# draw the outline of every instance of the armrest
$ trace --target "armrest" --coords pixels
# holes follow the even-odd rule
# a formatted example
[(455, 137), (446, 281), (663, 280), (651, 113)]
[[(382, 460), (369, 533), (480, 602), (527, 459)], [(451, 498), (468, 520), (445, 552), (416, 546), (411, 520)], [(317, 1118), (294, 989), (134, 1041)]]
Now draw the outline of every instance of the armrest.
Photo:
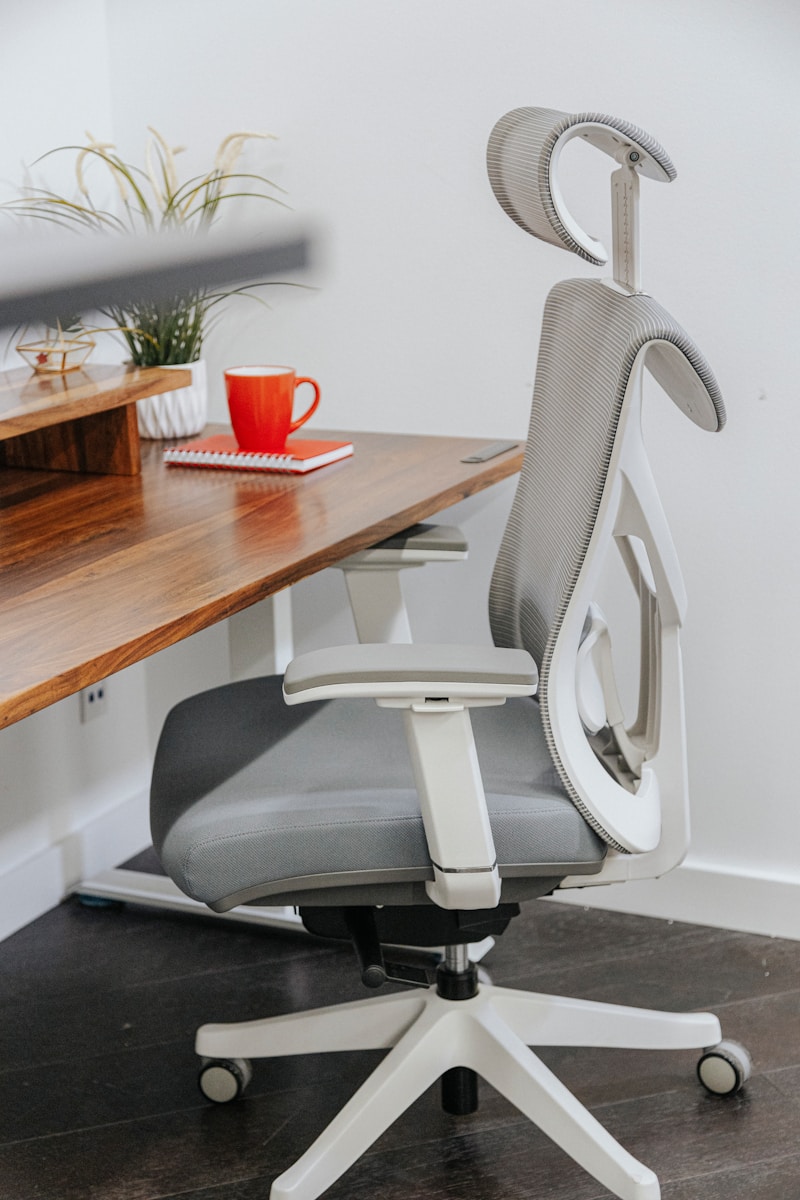
[(352, 555), (336, 564), (340, 569), (348, 570), (374, 566), (387, 566), (422, 565), (428, 562), (461, 560), (467, 557), (468, 545), (461, 531), (455, 526), (438, 525), (419, 523), (385, 539), (366, 550)]
[(375, 698), (380, 704), (403, 708), (407, 740), (434, 877), (424, 886), (433, 902), (447, 909), (493, 908), (499, 902), (501, 887), (492, 834), (468, 709), (473, 705), (500, 704), (509, 696), (531, 695), (536, 689), (539, 672), (526, 651), (488, 646), (389, 644), (361, 644), (324, 649), (299, 656), (290, 663), (284, 678), (284, 695), (288, 704), (347, 696)]
[(527, 651), (489, 646), (395, 644), (363, 644), (326, 648), (298, 656), (289, 664), (284, 677), (284, 696), (288, 704), (341, 697), (354, 697), (420, 700), (432, 698), (456, 701), (495, 700), (535, 693), (538, 682), (537, 666)]

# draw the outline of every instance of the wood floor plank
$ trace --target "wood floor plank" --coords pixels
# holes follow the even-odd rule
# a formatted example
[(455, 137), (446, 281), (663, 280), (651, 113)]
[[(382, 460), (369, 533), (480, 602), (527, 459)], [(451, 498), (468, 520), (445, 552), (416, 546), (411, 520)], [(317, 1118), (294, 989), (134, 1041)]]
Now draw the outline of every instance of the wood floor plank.
[[(796, 1200), (800, 1193), (800, 1154), (789, 1154), (776, 1160), (770, 1159), (741, 1163), (698, 1177), (690, 1177), (674, 1183), (663, 1195), (663, 1200), (715, 1200)], [(244, 1196), (240, 1200), (250, 1200)]]
[(16, 1008), (0, 1005), (0, 1060), (4, 1071), (26, 1065), (43, 1065), (101, 1053), (112, 1053), (184, 1039), (191, 1042), (198, 1025), (211, 1021), (244, 1020), (363, 997), (349, 953), (332, 956), (324, 950), (321, 956), (284, 961), (281, 970), (266, 962), (252, 968), (183, 976), (168, 981), (143, 979), (141, 983), (99, 988), (89, 979), (85, 993), (53, 998), (43, 995)]
[(54, 999), (117, 987), (219, 973), (270, 963), (277, 973), (282, 963), (311, 954), (316, 958), (342, 953), (338, 946), (242, 923), (222, 926), (217, 921), (130, 906), (89, 908), (72, 898), (0, 944), (0, 1012), (5, 1004), (22, 1005), (45, 994)]
[[(5, 1072), (0, 1079), (0, 1149), (15, 1143), (51, 1137), (188, 1110), (208, 1107), (197, 1086), (199, 1060), (193, 1050), (192, 1036), (168, 1045), (137, 1047), (122, 1053), (73, 1058), (56, 1064)], [(380, 1061), (381, 1052), (367, 1054), (309, 1055), (275, 1060), (270, 1064), (257, 1063), (247, 1094), (248, 1101), (267, 1096), (336, 1085), (346, 1100)]]
[[(695, 1009), (730, 1003), (737, 999), (800, 990), (800, 952), (795, 941), (695, 926), (677, 922), (651, 921), (627, 914), (595, 911), (549, 902), (537, 906), (548, 912), (512, 924), (492, 955), (492, 970), (503, 973), (503, 984), (614, 1001), (624, 992), (630, 1005)], [(669, 1005), (664, 998), (665, 978), (669, 980)]]

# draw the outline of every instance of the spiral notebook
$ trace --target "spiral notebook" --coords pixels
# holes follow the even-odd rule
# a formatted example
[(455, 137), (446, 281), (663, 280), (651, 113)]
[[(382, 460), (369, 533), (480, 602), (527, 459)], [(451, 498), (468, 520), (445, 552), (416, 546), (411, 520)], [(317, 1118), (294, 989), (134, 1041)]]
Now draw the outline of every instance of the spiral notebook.
[(285, 453), (271, 453), (247, 451), (240, 449), (233, 435), (218, 434), (164, 449), (164, 462), (170, 465), (237, 469), (285, 473), (306, 473), (353, 454), (353, 444), (346, 441), (292, 439), (287, 442)]

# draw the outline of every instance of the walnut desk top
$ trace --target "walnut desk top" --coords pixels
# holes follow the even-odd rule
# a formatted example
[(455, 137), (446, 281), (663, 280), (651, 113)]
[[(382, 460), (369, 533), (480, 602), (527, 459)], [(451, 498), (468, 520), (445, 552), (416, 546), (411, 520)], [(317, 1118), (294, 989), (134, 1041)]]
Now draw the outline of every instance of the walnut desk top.
[(0, 467), (0, 727), (6, 726), (192, 634), (337, 561), (519, 471), (523, 445), (481, 464), (459, 461), (485, 444), (486, 439), (321, 431), (319, 435), (352, 439), (354, 456), (302, 476), (164, 466), (161, 442), (142, 443), (142, 472), (132, 476)]

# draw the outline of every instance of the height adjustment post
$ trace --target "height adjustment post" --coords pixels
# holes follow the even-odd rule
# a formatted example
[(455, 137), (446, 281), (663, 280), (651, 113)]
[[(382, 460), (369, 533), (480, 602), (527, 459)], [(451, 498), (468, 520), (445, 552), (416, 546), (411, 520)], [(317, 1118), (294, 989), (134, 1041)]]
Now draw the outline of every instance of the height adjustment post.
[(638, 150), (627, 147), (620, 166), (611, 177), (613, 256), (613, 279), (624, 288), (633, 292), (642, 292), (639, 216), (639, 175), (636, 168), (642, 157)]

